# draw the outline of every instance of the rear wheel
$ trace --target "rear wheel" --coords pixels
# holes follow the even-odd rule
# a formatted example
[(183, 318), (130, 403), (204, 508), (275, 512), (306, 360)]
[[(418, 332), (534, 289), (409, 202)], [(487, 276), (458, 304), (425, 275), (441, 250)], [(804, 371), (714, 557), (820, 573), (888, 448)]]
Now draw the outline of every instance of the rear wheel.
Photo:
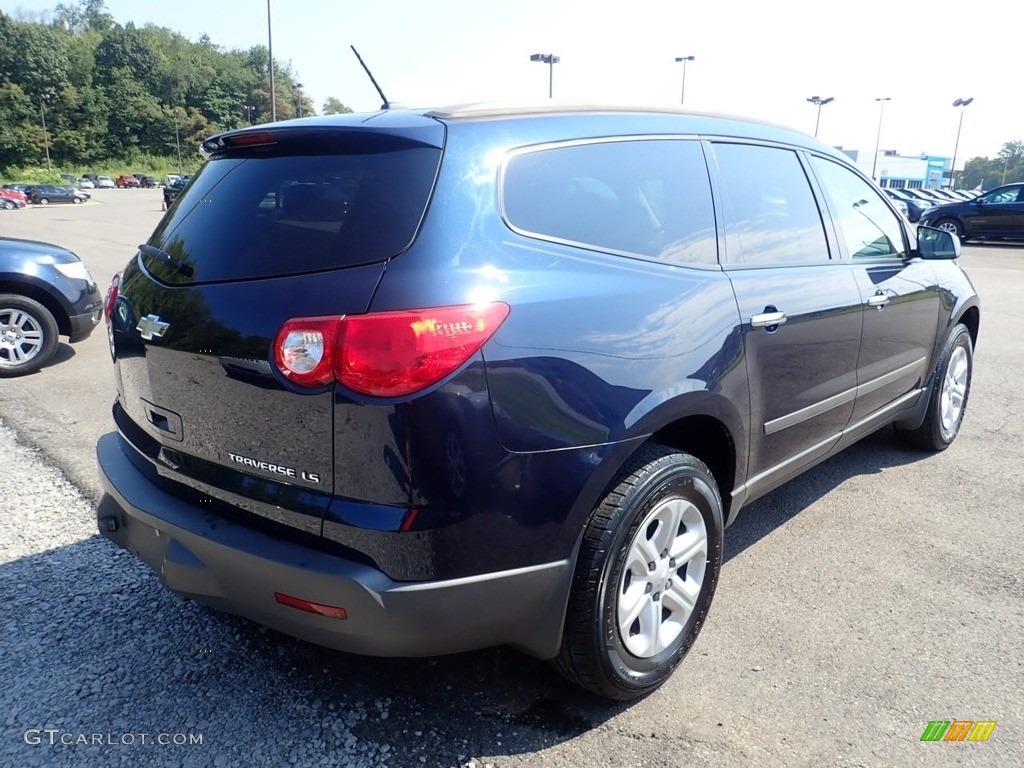
[(911, 430), (902, 429), (897, 425), (897, 434), (907, 443), (926, 450), (941, 451), (951, 444), (959, 432), (965, 412), (969, 395), (973, 368), (973, 348), (969, 332), (963, 324), (955, 327), (944, 345), (934, 377), (925, 419), (918, 428)]
[(595, 694), (615, 700), (631, 700), (646, 695), (664, 683), (691, 648), (708, 613), (722, 562), (723, 512), (718, 487), (706, 466), (693, 456), (653, 444), (641, 450), (620, 475), (618, 482), (591, 516), (580, 549), (566, 618), (562, 648), (554, 664), (568, 679)]
[(58, 342), (58, 328), (55, 320), (47, 308), (30, 298), (12, 294), (0, 294), (0, 377), (11, 377), (26, 374), (38, 369), (52, 357), (56, 350)]
[(39, 198), (37, 202), (41, 205), (45, 206), (49, 204), (49, 202), (48, 198), (42, 197), (43, 198)]
[(73, 203), (76, 204), (80, 204), (83, 202), (82, 198), (76, 197), (73, 198)]
[(7, 210), (11, 210), (15, 208), (15, 204), (13, 201), (9, 200), (5, 200), (3, 204), (3, 207)]

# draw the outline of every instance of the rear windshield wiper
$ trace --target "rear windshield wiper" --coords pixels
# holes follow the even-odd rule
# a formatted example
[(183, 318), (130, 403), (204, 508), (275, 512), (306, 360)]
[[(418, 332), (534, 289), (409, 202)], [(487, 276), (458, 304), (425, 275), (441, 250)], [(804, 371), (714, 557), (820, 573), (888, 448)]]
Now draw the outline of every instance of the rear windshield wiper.
[(138, 245), (138, 250), (144, 254), (165, 264), (181, 275), (189, 278), (194, 275), (194, 271), (193, 267), (180, 261), (161, 249), (155, 247), (147, 244)]

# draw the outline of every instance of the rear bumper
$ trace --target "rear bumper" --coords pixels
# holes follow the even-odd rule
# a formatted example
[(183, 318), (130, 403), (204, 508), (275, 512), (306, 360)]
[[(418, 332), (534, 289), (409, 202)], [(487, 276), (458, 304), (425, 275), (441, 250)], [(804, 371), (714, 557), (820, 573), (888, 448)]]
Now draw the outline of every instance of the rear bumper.
[[(568, 560), (453, 580), (429, 582), (395, 582), (377, 569), (277, 538), (218, 517), (156, 488), (129, 460), (120, 436), (112, 433), (101, 437), (96, 450), (105, 491), (97, 512), (100, 533), (147, 563), (173, 592), (224, 611), (243, 616), (287, 634), (330, 648), (373, 656), (430, 656), (508, 644), (542, 659), (557, 654), (572, 569)], [(345, 610), (347, 619), (329, 618), (278, 603), (275, 592)]]

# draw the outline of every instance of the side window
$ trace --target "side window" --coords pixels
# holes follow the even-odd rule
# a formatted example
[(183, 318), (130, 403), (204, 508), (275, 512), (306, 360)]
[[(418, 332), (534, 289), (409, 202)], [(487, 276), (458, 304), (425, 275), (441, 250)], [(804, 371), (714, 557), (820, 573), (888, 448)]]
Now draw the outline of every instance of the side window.
[(821, 217), (808, 180), (796, 154), (790, 150), (754, 145), (715, 143), (714, 150), (724, 187), (722, 205), (725, 219), (728, 260), (734, 263), (765, 264), (799, 264), (828, 262), (829, 252)]
[(1021, 187), (1012, 187), (996, 192), (983, 198), (984, 202), (988, 204), (995, 204), (1016, 202), (1021, 189)]
[(840, 239), (845, 245), (846, 251), (851, 258), (904, 257), (906, 253), (902, 228), (897, 217), (884, 202), (879, 194), (872, 186), (848, 169), (834, 162), (818, 157), (812, 157), (811, 163), (828, 198), (836, 223)]
[(710, 265), (717, 264), (717, 244), (710, 184), (701, 146), (696, 140), (658, 140), (611, 141), (549, 148), (516, 155), (506, 165), (501, 193), (504, 217), (511, 227), (529, 236), (682, 263)]

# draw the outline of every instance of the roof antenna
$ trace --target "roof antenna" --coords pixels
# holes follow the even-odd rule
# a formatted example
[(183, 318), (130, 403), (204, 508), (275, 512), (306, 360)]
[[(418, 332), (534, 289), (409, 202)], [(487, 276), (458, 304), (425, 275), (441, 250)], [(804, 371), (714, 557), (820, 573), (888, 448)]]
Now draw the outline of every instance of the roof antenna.
[(390, 102), (373, 76), (370, 70), (356, 49), (354, 45), (350, 45), (359, 62), (366, 72), (382, 100), (381, 110), (400, 109), (405, 106), (396, 102)]

